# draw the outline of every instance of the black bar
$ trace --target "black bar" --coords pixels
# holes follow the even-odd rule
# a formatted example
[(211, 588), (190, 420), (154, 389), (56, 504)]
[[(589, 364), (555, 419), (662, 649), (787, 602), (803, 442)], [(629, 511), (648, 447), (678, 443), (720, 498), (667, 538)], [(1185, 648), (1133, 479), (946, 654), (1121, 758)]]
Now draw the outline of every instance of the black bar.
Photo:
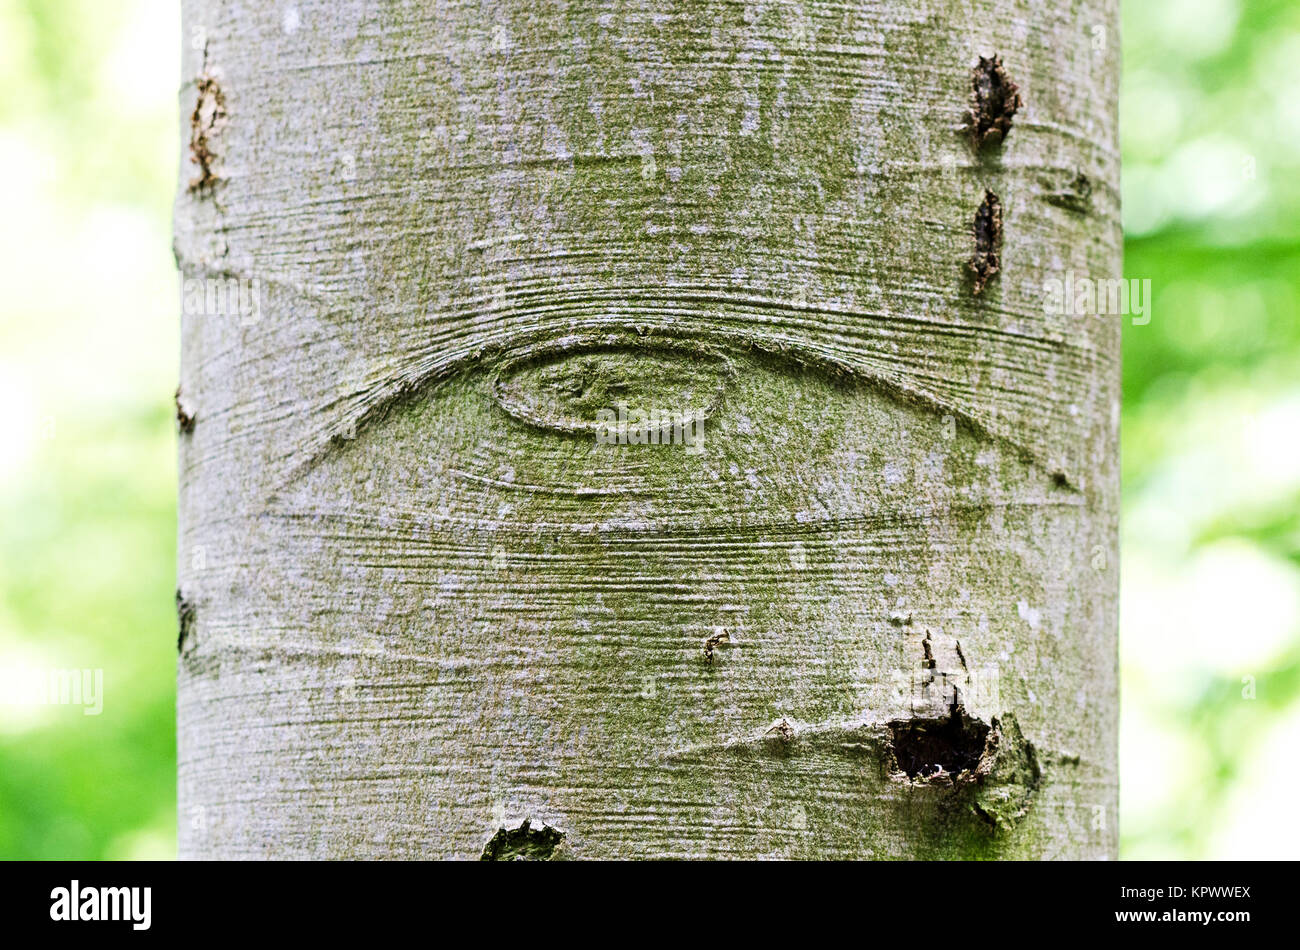
[[(605, 933), (610, 940), (644, 937), (674, 940), (691, 933), (706, 937), (712, 926), (765, 928), (777, 920), (812, 929), (845, 928), (866, 944), (901, 931), (946, 942), (1020, 934), (1029, 940), (1132, 932), (1183, 939), (1194, 933), (1231, 940), (1262, 924), (1285, 927), (1291, 915), (1281, 908), (1297, 868), (1291, 863), (1206, 862), (1076, 863), (518, 863), (510, 868), (488, 863), (167, 863), (0, 863), (0, 906), (6, 934), (33, 928), (52, 934), (76, 930), (81, 937), (113, 933), (118, 937), (311, 936), (421, 934), (431, 942), (456, 941), (461, 928), (504, 942), (552, 927), (556, 936)], [(70, 914), (73, 880), (80, 900), (78, 915), (118, 910), (118, 920), (53, 920)], [(148, 928), (143, 923), (144, 891), (103, 893), (100, 888), (150, 888)]]

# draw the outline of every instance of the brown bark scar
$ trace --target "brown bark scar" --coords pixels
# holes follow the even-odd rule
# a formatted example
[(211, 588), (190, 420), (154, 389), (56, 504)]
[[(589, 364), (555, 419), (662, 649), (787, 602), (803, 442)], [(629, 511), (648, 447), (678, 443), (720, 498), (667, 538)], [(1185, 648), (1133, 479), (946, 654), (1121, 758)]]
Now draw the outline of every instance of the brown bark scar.
[(480, 860), (491, 861), (551, 860), (556, 849), (566, 837), (564, 832), (545, 824), (535, 829), (531, 827), (531, 819), (526, 819), (515, 829), (500, 828), (486, 844)]
[(787, 719), (783, 718), (768, 729), (764, 736), (765, 739), (775, 740), (783, 743), (788, 742), (794, 737), (795, 731)]
[(906, 774), (910, 779), (973, 780), (987, 744), (989, 725), (966, 714), (962, 706), (954, 702), (949, 717), (942, 719), (918, 718), (892, 720), (886, 724), (891, 734), (891, 748), (897, 770)]
[(205, 74), (196, 80), (197, 100), (190, 117), (190, 141), (189, 146), (192, 162), (198, 166), (199, 175), (189, 181), (188, 188), (191, 192), (210, 191), (221, 179), (216, 166), (220, 160), (219, 147), (220, 137), (228, 118), (224, 93), (215, 77)]
[(175, 594), (175, 600), (178, 622), (177, 650), (179, 655), (184, 652), (187, 643), (191, 638), (195, 617), (195, 608), (183, 595), (178, 588)]
[(980, 295), (989, 281), (1000, 271), (1000, 255), (1003, 239), (1003, 222), (1001, 201), (997, 195), (986, 188), (983, 200), (973, 220), (974, 253), (966, 265), (973, 278), (972, 287), (974, 296)]
[(729, 632), (722, 628), (717, 628), (713, 634), (705, 639), (703, 649), (703, 654), (706, 662), (712, 665), (715, 649), (721, 644), (730, 642)]
[(196, 419), (196, 413), (188, 406), (182, 397), (181, 388), (177, 387), (174, 398), (176, 418), (179, 430), (182, 434), (188, 434), (193, 431)]
[(1034, 745), (1025, 738), (1012, 714), (1005, 713), (986, 722), (968, 714), (960, 703), (954, 700), (947, 717), (898, 719), (887, 722), (886, 768), (895, 778), (913, 787), (947, 789), (954, 795), (953, 806), (965, 805), (995, 833), (1009, 832), (1025, 816), (1043, 777)]
[(971, 71), (972, 90), (966, 124), (975, 152), (1000, 145), (1010, 132), (1013, 117), (1023, 104), (1017, 85), (1010, 80), (999, 56), (995, 53), (991, 58), (980, 57), (978, 63)]

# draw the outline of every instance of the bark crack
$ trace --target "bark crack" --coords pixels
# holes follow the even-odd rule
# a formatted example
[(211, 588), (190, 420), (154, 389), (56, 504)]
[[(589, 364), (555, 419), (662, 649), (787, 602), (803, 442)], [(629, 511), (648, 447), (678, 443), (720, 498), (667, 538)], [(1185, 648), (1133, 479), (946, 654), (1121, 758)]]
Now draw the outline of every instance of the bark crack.
[(530, 819), (526, 819), (515, 829), (500, 828), (485, 846), (481, 860), (494, 861), (551, 860), (556, 849), (566, 837), (565, 833), (545, 824), (538, 828), (532, 828)]
[(182, 397), (181, 387), (177, 387), (174, 398), (176, 419), (179, 431), (183, 434), (188, 434), (193, 431), (196, 419), (196, 413), (190, 408)]
[(1003, 239), (1003, 218), (1000, 197), (986, 188), (983, 200), (976, 213), (972, 227), (974, 242), (974, 252), (968, 262), (967, 267), (973, 279), (972, 287), (974, 295), (980, 295), (989, 281), (1000, 272), (1001, 266), (1000, 256)]
[(975, 152), (1000, 145), (1011, 130), (1012, 119), (1023, 103), (1016, 83), (1011, 81), (998, 54), (988, 58), (981, 56), (978, 63), (971, 71), (972, 89), (966, 123)]
[(177, 650), (179, 654), (184, 654), (188, 644), (192, 643), (192, 633), (196, 614), (194, 606), (183, 595), (179, 588), (175, 594), (175, 600), (178, 623)]
[(215, 77), (205, 74), (196, 79), (197, 100), (190, 117), (190, 137), (189, 148), (192, 160), (198, 166), (199, 172), (198, 176), (190, 180), (188, 187), (191, 192), (210, 191), (222, 179), (216, 167), (220, 159), (219, 142), (228, 118), (224, 92)]

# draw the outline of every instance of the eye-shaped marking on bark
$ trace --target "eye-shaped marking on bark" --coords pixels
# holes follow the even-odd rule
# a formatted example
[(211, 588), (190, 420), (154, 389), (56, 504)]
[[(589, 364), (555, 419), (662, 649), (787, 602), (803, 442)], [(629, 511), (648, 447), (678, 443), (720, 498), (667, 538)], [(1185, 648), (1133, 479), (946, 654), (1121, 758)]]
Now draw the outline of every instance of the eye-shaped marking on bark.
[[(505, 532), (561, 534), (576, 539), (617, 534), (722, 530), (739, 520), (803, 542), (823, 531), (867, 530), (892, 521), (910, 522), (928, 511), (948, 510), (974, 530), (991, 510), (1009, 505), (1082, 505), (1083, 497), (1053, 488), (1045, 467), (1013, 442), (932, 409), (933, 404), (870, 382), (828, 374), (781, 356), (709, 347), (700, 341), (560, 339), (509, 359), (495, 358), (479, 372), (475, 366), (382, 403), (350, 439), (302, 464), (277, 488), (275, 510), (373, 516), (396, 510), (412, 532), (428, 531), (431, 523), (477, 534), (477, 525), (492, 524), (494, 534), (482, 537), (484, 564), (491, 567)], [(611, 443), (592, 417), (602, 408), (619, 402), (705, 413), (709, 418), (686, 438)], [(788, 468), (773, 469), (777, 457), (792, 460)]]
[(589, 435), (598, 432), (602, 413), (617, 414), (622, 407), (624, 420), (630, 412), (636, 424), (650, 431), (676, 424), (697, 425), (716, 412), (735, 371), (727, 358), (698, 345), (665, 341), (646, 348), (607, 346), (574, 350), (559, 348), (537, 352), (503, 366), (493, 382), (493, 396), (501, 407), (513, 417), (536, 427), (571, 434)]
[[(302, 438), (302, 451), (283, 473), (282, 489), (341, 452), (352, 452), (370, 442), (374, 431), (419, 406), (433, 407), (441, 393), (476, 387), (481, 378), (495, 414), (525, 422), (539, 431), (588, 437), (601, 435), (600, 421), (583, 414), (597, 403), (572, 378), (548, 397), (523, 391), (541, 366), (571, 357), (619, 354), (620, 362), (650, 355), (662, 367), (671, 368), (677, 391), (691, 389), (681, 379), (695, 379), (694, 393), (707, 411), (711, 433), (726, 413), (722, 399), (710, 405), (705, 376), (726, 392), (726, 403), (742, 399), (746, 380), (756, 373), (807, 374), (798, 389), (820, 393), (825, 386), (849, 387), (940, 420), (1040, 467), (1048, 465), (1042, 454), (1015, 434), (993, 424), (946, 397), (922, 388), (884, 366), (864, 366), (844, 359), (835, 348), (809, 345), (807, 341), (724, 326), (667, 327), (614, 323), (577, 330), (544, 325), (510, 334), (476, 346), (439, 352), (437, 359), (417, 358), (382, 379), (353, 384)], [(774, 407), (771, 397), (748, 411), (766, 414)], [(933, 441), (952, 442), (950, 430)], [(1077, 488), (1067, 474), (1068, 487)], [(1000, 239), (1000, 204), (997, 225)]]

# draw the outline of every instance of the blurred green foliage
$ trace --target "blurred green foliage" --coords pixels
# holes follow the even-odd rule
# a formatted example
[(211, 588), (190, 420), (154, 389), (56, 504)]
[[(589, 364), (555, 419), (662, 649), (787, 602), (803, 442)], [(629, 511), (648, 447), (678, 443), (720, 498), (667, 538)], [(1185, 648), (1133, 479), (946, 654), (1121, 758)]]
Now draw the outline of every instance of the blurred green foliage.
[(1124, 76), (1121, 104), (1127, 277), (1151, 279), (1154, 298), (1150, 324), (1125, 327), (1123, 430), (1121, 827), (1123, 856), (1131, 858), (1294, 857), (1300, 853), (1300, 824), (1288, 818), (1296, 748), (1300, 743), (1300, 169), (1300, 6), (1289, 0), (1131, 0), (1124, 4)]
[[(1121, 827), (1124, 857), (1294, 856), (1300, 850), (1287, 799), (1300, 732), (1300, 113), (1300, 7), (1291, 0), (1129, 0), (1124, 7), (1124, 81), (1121, 108), (1125, 165), (1126, 276), (1153, 281), (1152, 322), (1125, 328)], [(0, 0), (0, 287), (0, 581), (0, 669), (96, 668), (104, 671), (104, 712), (87, 717), (79, 707), (0, 705), (0, 857), (164, 857), (174, 853), (174, 442), (169, 401), (176, 374), (177, 311), (170, 247), (170, 202), (178, 167), (177, 100), (180, 27), (175, 0)]]
[(96, 717), (73, 705), (22, 705), (0, 700), (0, 858), (166, 857), (175, 853), (174, 629), (175, 455), (169, 397), (175, 385), (178, 341), (176, 287), (170, 249), (170, 205), (178, 164), (179, 10), (174, 2), (0, 0), (0, 287), (0, 559), (0, 674), (12, 679), (55, 669), (102, 669), (104, 707)]

